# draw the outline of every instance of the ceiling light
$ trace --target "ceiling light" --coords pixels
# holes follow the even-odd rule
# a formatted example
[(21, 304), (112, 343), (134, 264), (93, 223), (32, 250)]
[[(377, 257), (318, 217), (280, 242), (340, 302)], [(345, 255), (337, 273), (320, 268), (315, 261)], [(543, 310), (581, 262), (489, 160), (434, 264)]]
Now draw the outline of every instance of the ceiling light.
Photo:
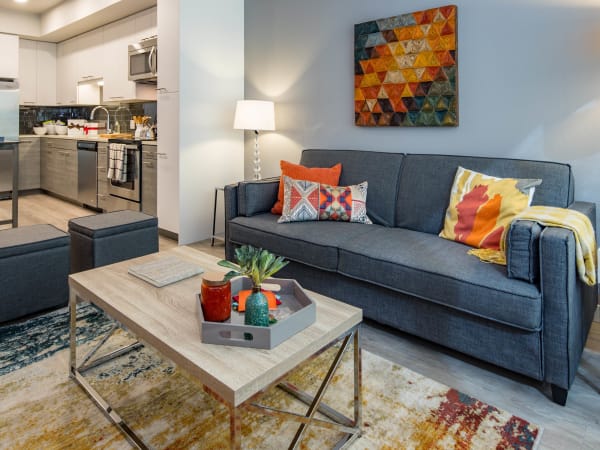
[(29, 1), (27, 0), (14, 0), (14, 2), (19, 3), (26, 3)]

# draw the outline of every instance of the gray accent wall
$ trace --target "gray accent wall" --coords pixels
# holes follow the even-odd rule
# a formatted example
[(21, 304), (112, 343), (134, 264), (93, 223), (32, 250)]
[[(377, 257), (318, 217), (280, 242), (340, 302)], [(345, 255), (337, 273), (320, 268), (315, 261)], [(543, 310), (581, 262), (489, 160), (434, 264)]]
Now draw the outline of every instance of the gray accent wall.
[[(508, 157), (557, 161), (572, 164), (575, 176), (575, 198), (600, 203), (600, 103), (600, 8), (588, 0), (456, 0), (452, 2), (406, 0), (401, 2), (394, 0), (245, 0), (245, 99), (272, 99), (276, 104), (276, 131), (260, 133), (260, 143), (263, 177), (278, 175), (280, 158), (298, 162), (302, 148), (330, 148)], [(353, 101), (353, 24), (444, 5), (451, 3), (458, 6), (459, 126), (455, 128), (363, 128), (354, 126)], [(253, 133), (245, 133), (245, 177), (252, 178)]]

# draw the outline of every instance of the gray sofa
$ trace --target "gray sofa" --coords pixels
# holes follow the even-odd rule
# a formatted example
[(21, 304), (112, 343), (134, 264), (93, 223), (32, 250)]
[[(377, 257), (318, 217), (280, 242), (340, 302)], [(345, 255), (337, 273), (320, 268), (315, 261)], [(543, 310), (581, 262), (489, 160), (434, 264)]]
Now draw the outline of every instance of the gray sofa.
[(322, 221), (279, 224), (270, 210), (277, 197), (279, 178), (230, 185), (225, 188), (226, 257), (232, 260), (235, 247), (246, 244), (265, 248), (292, 261), (278, 276), (295, 278), (305, 287), (362, 308), (365, 317), (446, 346), (485, 361), (549, 384), (554, 402), (564, 405), (578, 366), (597, 303), (597, 288), (584, 285), (576, 274), (574, 235), (563, 228), (543, 228), (534, 222), (520, 221), (511, 227), (507, 240), (507, 266), (483, 263), (467, 253), (469, 246), (439, 238), (456, 170), (459, 166), (499, 177), (540, 178), (544, 181), (536, 189), (533, 204), (575, 208), (587, 215), (595, 226), (595, 204), (574, 201), (573, 175), (570, 166), (560, 163), (494, 158), (313, 149), (303, 151), (300, 163), (310, 167), (329, 167), (341, 161), (343, 166), (339, 185), (348, 185), (368, 180), (367, 212), (374, 225)]

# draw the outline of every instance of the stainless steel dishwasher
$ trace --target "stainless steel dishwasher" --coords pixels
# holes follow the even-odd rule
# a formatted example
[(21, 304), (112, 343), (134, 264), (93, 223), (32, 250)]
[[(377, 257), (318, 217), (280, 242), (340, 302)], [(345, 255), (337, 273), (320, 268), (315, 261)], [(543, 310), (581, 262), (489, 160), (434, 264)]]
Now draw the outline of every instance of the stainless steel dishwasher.
[(97, 209), (97, 142), (93, 141), (77, 141), (78, 173), (78, 201), (84, 205), (90, 206)]

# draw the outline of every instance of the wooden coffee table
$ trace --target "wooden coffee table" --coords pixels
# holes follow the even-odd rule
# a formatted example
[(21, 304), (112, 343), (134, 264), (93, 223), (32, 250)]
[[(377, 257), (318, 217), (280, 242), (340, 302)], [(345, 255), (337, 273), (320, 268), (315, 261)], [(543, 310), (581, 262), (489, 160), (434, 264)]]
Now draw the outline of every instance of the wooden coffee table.
[[(317, 307), (316, 322), (271, 350), (205, 344), (201, 342), (195, 294), (200, 291), (201, 275), (159, 288), (128, 274), (128, 268), (132, 265), (156, 260), (164, 256), (174, 256), (201, 266), (205, 271), (224, 270), (216, 264), (219, 259), (187, 247), (178, 247), (173, 249), (71, 275), (69, 279), (70, 293), (70, 375), (88, 394), (96, 404), (136, 448), (149, 448), (88, 382), (84, 376), (86, 371), (144, 345), (150, 345), (200, 381), (205, 389), (229, 408), (230, 416), (231, 448), (241, 449), (241, 429), (242, 409), (246, 409), (299, 422), (299, 428), (289, 447), (298, 448), (306, 429), (310, 425), (339, 430), (345, 434), (338, 446), (347, 447), (359, 437), (362, 413), (361, 380), (361, 352), (359, 334), (362, 312), (357, 308), (309, 291)], [(99, 307), (119, 323), (78, 363), (76, 351), (76, 310), (78, 301), (88, 301)], [(352, 391), (354, 408), (352, 419), (320, 402), (345, 352), (353, 347), (354, 374)], [(282, 380), (291, 370), (340, 341), (341, 343), (325, 378), (314, 396), (310, 396)], [(258, 402), (262, 394), (275, 385), (309, 405), (305, 415), (263, 407)], [(118, 326), (122, 326), (137, 337), (138, 342), (100, 357), (95, 354)], [(321, 413), (325, 418), (314, 417), (317, 412)]]

